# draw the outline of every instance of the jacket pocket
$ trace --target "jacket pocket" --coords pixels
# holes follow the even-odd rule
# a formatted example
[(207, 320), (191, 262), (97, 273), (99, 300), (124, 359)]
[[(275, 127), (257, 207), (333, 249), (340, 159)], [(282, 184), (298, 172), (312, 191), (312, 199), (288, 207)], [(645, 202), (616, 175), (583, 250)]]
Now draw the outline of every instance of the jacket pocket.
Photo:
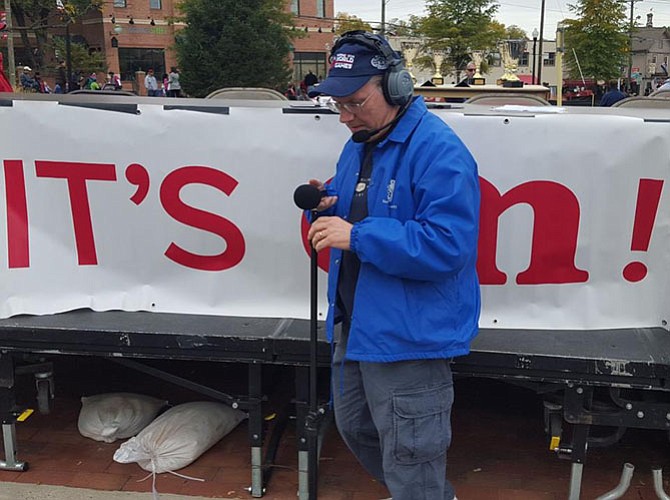
[(450, 413), (454, 396), (452, 384), (446, 384), (438, 387), (411, 393), (396, 394), (393, 396), (394, 420), (394, 454), (396, 462), (402, 464), (417, 464), (431, 461), (445, 453), (451, 441)]

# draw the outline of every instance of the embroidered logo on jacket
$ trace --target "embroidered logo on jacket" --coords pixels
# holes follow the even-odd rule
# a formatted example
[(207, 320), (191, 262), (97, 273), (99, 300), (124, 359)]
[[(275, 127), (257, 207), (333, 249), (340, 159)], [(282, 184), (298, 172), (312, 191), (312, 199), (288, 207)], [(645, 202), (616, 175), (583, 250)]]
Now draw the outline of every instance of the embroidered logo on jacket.
[(386, 197), (383, 201), (384, 203), (389, 204), (392, 202), (395, 188), (395, 179), (391, 179), (388, 184), (386, 190)]

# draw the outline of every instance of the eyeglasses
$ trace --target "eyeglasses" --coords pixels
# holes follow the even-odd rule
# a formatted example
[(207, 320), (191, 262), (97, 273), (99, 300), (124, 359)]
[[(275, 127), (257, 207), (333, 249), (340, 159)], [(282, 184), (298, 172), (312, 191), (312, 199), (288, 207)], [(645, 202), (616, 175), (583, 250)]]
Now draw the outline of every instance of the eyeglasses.
[(360, 113), (363, 107), (370, 99), (375, 92), (372, 92), (365, 98), (363, 102), (359, 103), (341, 103), (334, 100), (332, 98), (325, 103), (328, 109), (334, 112), (339, 114), (343, 110), (349, 113), (356, 115)]
[(466, 71), (470, 72), (474, 72), (476, 70), (473, 68), (467, 68)]

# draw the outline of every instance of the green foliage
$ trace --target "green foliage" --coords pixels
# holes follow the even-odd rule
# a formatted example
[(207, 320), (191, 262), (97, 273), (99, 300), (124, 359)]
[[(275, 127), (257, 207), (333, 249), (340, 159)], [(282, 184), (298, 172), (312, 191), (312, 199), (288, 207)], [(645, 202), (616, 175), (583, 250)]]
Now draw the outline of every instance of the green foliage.
[(288, 27), (293, 26), (293, 16), (284, 12), (285, 4), (283, 0), (183, 0), (178, 4), (187, 25), (176, 37), (176, 51), (180, 69), (182, 86), (190, 96), (203, 97), (215, 90), (226, 87), (259, 87), (272, 88), (283, 91), (290, 77), (288, 55), (291, 48), (292, 33)]
[(565, 28), (565, 63), (571, 78), (580, 78), (579, 66), (585, 78), (608, 80), (621, 77), (621, 68), (625, 63), (628, 52), (628, 31), (629, 27), (626, 21), (626, 4), (615, 0), (580, 0), (577, 4), (568, 6), (579, 18), (562, 21)]
[(372, 32), (372, 27), (366, 22), (354, 15), (351, 15), (345, 12), (337, 12), (336, 19), (335, 34), (340, 35), (348, 31), (357, 30), (362, 30)]
[(386, 34), (392, 36), (398, 36), (409, 37), (414, 36), (417, 19), (417, 16), (410, 16), (409, 22), (395, 18), (393, 18), (386, 23)]
[(49, 29), (63, 26), (67, 23), (72, 23), (91, 11), (100, 10), (105, 0), (63, 0), (64, 10), (57, 10), (55, 0), (11, 0), (12, 13), (15, 21), (14, 28), (20, 34), (22, 43), (31, 59), (23, 62), (30, 64), (34, 69), (39, 70), (43, 68), (46, 53), (50, 50), (52, 44), (49, 39)]
[(427, 0), (426, 4), (428, 15), (420, 20), (417, 24), (417, 32), (427, 40), (423, 51), (442, 51), (445, 55), (445, 63), (442, 67), (446, 70), (455, 69), (457, 73), (471, 60), (470, 54), (471, 50), (493, 50), (501, 36), (498, 30), (492, 29), (493, 18), (499, 6), (491, 0)]
[[(71, 61), (72, 69), (75, 73), (81, 71), (86, 75), (95, 72), (107, 72), (107, 64), (106, 59), (103, 53), (98, 51), (93, 51), (89, 53), (88, 48), (82, 44), (73, 42), (71, 44)], [(66, 52), (65, 45), (65, 39), (62, 37), (56, 37), (53, 41), (53, 49), (64, 57)]]

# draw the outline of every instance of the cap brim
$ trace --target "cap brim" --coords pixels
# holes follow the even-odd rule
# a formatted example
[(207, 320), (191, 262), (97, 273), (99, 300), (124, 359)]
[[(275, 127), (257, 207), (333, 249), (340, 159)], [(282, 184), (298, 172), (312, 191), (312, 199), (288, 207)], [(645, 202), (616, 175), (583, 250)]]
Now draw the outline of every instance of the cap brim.
[(328, 78), (320, 84), (314, 87), (314, 89), (308, 92), (310, 98), (316, 97), (322, 95), (337, 97), (345, 97), (353, 94), (365, 85), (372, 77), (371, 75), (363, 75), (365, 76), (349, 77), (338, 77)]

